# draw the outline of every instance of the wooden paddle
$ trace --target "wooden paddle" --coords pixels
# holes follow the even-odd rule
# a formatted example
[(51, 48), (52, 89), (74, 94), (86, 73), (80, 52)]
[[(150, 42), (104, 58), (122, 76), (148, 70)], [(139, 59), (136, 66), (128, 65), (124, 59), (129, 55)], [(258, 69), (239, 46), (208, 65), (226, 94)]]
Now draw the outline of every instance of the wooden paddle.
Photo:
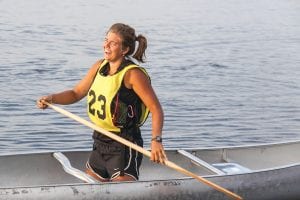
[[(61, 108), (47, 102), (42, 102), (44, 103), (56, 111), (77, 121), (82, 124), (87, 126), (111, 138), (145, 155), (146, 156), (151, 157), (151, 152), (146, 150), (143, 148), (135, 144), (128, 141), (128, 140), (124, 139), (117, 135), (105, 130), (94, 124), (84, 119), (80, 118), (80, 117)], [(165, 165), (173, 169), (186, 175), (194, 178), (199, 181), (204, 183), (209, 186), (225, 194), (231, 198), (237, 200), (242, 200), (242, 197), (216, 184), (211, 182), (206, 179), (191, 172), (179, 166), (172, 162), (167, 160), (166, 162), (165, 160)]]

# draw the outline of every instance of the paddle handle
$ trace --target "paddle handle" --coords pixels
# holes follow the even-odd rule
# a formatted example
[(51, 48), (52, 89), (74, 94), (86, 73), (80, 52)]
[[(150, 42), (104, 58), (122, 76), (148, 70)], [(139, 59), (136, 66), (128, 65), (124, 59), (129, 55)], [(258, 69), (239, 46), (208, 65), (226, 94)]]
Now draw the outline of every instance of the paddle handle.
[[(60, 113), (73, 119), (82, 124), (87, 126), (92, 129), (97, 131), (108, 137), (125, 145), (141, 153), (146, 156), (151, 157), (151, 152), (150, 152), (139, 146), (127, 140), (100, 127), (74, 114), (54, 105), (47, 102), (43, 102), (51, 108)], [(186, 175), (194, 178), (199, 181), (204, 183), (209, 186), (225, 194), (231, 198), (237, 200), (242, 200), (242, 197), (241, 197), (234, 193), (218, 185), (211, 182), (206, 179), (191, 172), (181, 167), (170, 161), (166, 160), (165, 165), (173, 169)]]

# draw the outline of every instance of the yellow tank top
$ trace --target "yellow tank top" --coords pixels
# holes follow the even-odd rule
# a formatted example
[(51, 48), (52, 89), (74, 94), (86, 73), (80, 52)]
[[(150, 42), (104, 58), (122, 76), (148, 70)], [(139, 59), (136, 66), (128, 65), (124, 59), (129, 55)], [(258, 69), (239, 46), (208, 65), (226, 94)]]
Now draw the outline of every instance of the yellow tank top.
[[(134, 64), (130, 64), (126, 66), (122, 69), (113, 75), (102, 75), (100, 72), (101, 68), (105, 66), (109, 61), (104, 60), (100, 66), (98, 70), (93, 83), (88, 93), (87, 98), (87, 109), (88, 115), (91, 121), (106, 130), (114, 132), (120, 132), (120, 128), (123, 128), (123, 124), (117, 123), (115, 122), (120, 120), (115, 118), (118, 118), (123, 115), (126, 119), (127, 116), (131, 116), (134, 112), (127, 113), (133, 105), (125, 105), (121, 102), (115, 100), (118, 95), (124, 76), (129, 69), (135, 68), (139, 68), (149, 77), (145, 69)], [(149, 113), (149, 110), (142, 102), (140, 106), (141, 113), (135, 126), (141, 126), (146, 120)], [(126, 109), (119, 109), (126, 113), (122, 113), (114, 114), (118, 107), (124, 107), (124, 105)], [(117, 105), (112, 105), (113, 104), (119, 104)]]

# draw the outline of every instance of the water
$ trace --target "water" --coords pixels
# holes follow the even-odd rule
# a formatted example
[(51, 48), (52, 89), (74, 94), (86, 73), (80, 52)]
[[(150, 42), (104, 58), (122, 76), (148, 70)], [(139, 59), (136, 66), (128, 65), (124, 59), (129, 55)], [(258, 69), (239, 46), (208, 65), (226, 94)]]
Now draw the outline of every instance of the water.
[[(147, 62), (144, 66), (151, 76), (153, 85), (164, 109), (165, 116), (164, 135), (165, 146), (174, 148), (236, 145), (294, 140), (300, 140), (300, 4), (294, 0), (227, 1), (217, 0), (208, 1), (200, 0), (114, 0), (110, 1), (32, 0), (23, 1), (13, 0), (0, 0), (0, 149), (0, 153), (45, 150), (91, 149), (91, 130), (73, 121), (50, 109), (42, 111), (35, 107), (35, 100), (43, 95), (71, 88), (83, 77), (91, 65), (102, 56), (102, 42), (106, 31), (112, 23), (123, 22), (131, 25), (148, 38)], [(78, 103), (64, 108), (86, 119), (85, 99)], [(150, 127), (150, 119), (143, 128), (145, 147), (149, 147)]]

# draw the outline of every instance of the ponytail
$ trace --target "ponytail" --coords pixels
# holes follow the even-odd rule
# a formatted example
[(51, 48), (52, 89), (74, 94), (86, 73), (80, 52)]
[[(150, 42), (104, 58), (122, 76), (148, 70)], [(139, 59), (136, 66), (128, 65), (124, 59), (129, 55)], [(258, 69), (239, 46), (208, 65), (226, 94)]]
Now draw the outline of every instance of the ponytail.
[(147, 39), (142, 35), (138, 35), (138, 37), (136, 39), (138, 43), (138, 47), (134, 55), (133, 54), (133, 58), (134, 58), (140, 62), (144, 63), (145, 62), (144, 59), (146, 58), (145, 51), (147, 47)]

